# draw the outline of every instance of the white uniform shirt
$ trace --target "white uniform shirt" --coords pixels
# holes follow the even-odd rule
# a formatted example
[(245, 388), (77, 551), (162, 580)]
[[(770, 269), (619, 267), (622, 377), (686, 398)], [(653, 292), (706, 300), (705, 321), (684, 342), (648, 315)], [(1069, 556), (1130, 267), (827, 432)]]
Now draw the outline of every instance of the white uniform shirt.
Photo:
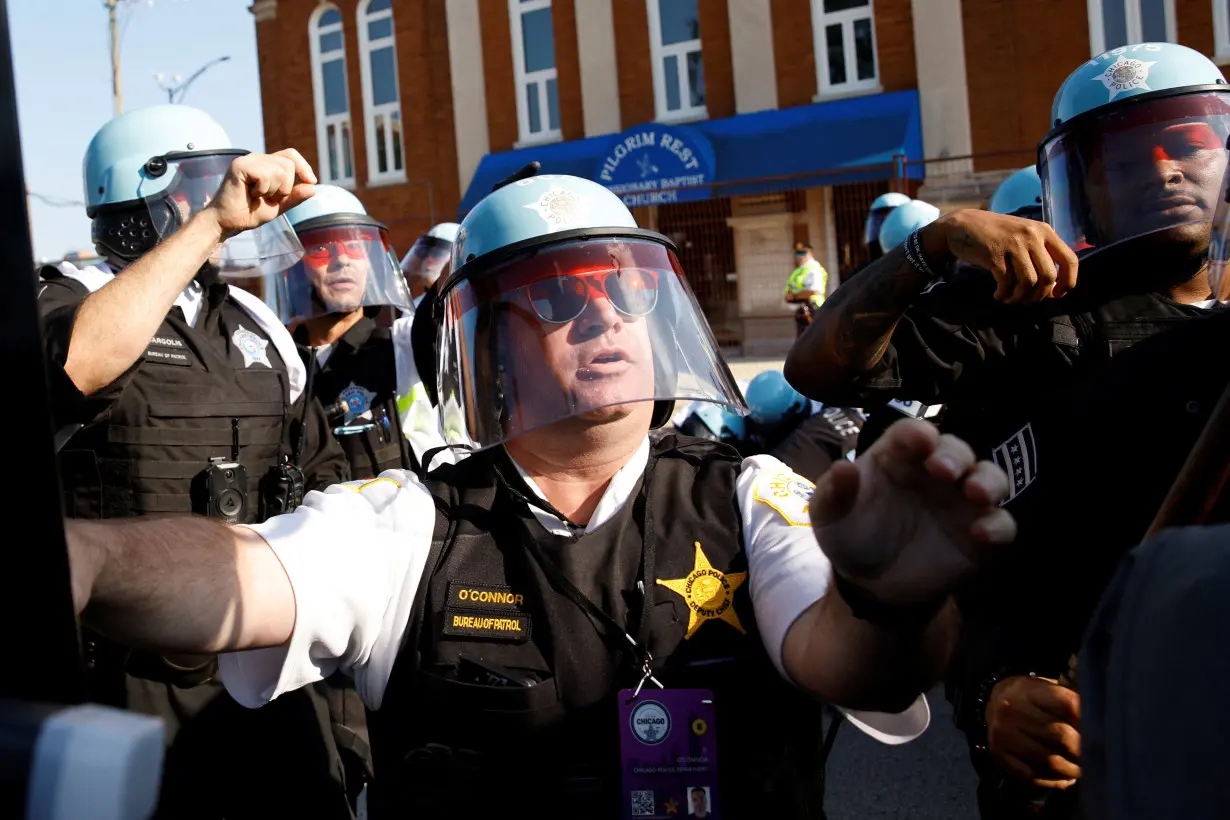
[[(251, 527), (268, 542), (281, 561), (293, 588), (298, 613), (290, 641), (284, 646), (222, 655), (220, 663), (226, 688), (239, 703), (255, 708), (282, 694), (327, 677), (340, 669), (354, 677), (359, 694), (370, 708), (378, 709), (407, 631), (418, 586), (422, 580), (434, 530), (435, 510), (431, 494), (408, 471), (390, 470), (374, 480), (337, 485), (308, 494), (298, 510)], [(736, 487), (746, 553), (751, 597), (760, 634), (771, 660), (783, 675), (782, 646), (789, 626), (829, 590), (832, 568), (817, 544), (807, 513), (811, 484), (768, 455), (745, 459)], [(898, 715), (845, 711), (852, 723), (884, 743), (902, 743), (917, 737), (929, 724), (929, 707), (922, 695), (910, 708)], [(589, 533), (610, 519), (631, 497), (650, 453), (647, 438), (629, 462), (612, 478), (586, 529)], [(550, 532), (568, 534), (567, 526), (550, 513), (534, 508), (535, 515)], [(542, 496), (534, 482), (527, 480), (528, 487)]]

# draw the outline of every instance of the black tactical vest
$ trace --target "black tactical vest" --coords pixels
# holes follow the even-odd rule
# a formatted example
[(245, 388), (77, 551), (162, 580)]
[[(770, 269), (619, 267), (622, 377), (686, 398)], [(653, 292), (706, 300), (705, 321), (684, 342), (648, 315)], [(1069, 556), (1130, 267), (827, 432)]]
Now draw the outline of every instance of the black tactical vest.
[[(518, 494), (529, 494), (502, 450), (484, 452), (438, 470), (428, 484), (438, 505), (435, 538), (408, 633), (379, 709), (369, 715), (377, 779), (369, 798), (370, 817), (474, 817), (621, 818), (622, 808), (616, 697), (620, 688), (635, 688), (641, 677), (623, 634), (614, 634), (554, 585), (530, 543), (589, 599), (651, 650), (655, 675), (666, 687), (712, 689), (716, 700), (720, 789), (727, 818), (820, 817), (823, 791), (821, 707), (781, 679), (761, 647), (750, 601), (741, 521), (734, 494), (741, 460), (723, 444), (669, 435), (656, 439), (639, 489), (613, 518), (591, 533), (566, 538), (547, 533)], [(706, 618), (688, 638), (690, 609), (682, 596), (655, 581), (685, 579), (696, 569), (698, 551), (735, 586), (726, 619)], [(465, 659), (495, 664), (534, 682), (530, 687), (487, 686), (458, 679)]]
[(59, 456), (66, 515), (75, 518), (112, 518), (152, 514), (201, 512), (204, 492), (201, 481), (212, 457), (231, 458), (236, 429), (238, 433), (239, 459), (247, 474), (245, 523), (259, 520), (261, 480), (287, 452), (290, 419), (289, 376), (277, 350), (253, 319), (218, 286), (207, 290), (197, 327), (190, 326), (174, 308), (155, 333), (119, 399), (98, 418), (75, 434)]
[[(418, 469), (408, 442), (402, 434), (397, 407), (395, 354), (391, 332), (388, 328), (377, 327), (373, 318), (365, 316), (343, 335), (325, 362), (313, 376), (312, 393), (328, 411), (329, 421), (350, 465), (350, 475), (356, 479), (374, 477), (389, 469)], [(303, 345), (307, 339), (298, 331), (296, 341)], [(372, 424), (370, 429), (348, 432), (345, 428), (362, 428)], [(341, 413), (343, 403), (349, 407), (349, 414)]]
[(1048, 326), (1056, 356), (1067, 358), (1067, 366), (1029, 359), (1023, 367), (1004, 367), (1002, 377), (988, 387), (984, 401), (966, 400), (945, 405), (940, 428), (967, 441), (979, 457), (996, 461), (1013, 479), (1013, 495), (1007, 506), (1019, 519), (1046, 514), (1032, 505), (1033, 494), (1027, 492), (1034, 479), (1041, 476), (1048, 442), (1040, 440), (1044, 433), (1033, 423), (1039, 416), (1048, 415), (1100, 372), (1110, 360), (1139, 342), (1192, 319), (1208, 314), (1208, 310), (1179, 303), (1157, 294), (1141, 294), (1120, 297), (1089, 310), (1053, 318)]

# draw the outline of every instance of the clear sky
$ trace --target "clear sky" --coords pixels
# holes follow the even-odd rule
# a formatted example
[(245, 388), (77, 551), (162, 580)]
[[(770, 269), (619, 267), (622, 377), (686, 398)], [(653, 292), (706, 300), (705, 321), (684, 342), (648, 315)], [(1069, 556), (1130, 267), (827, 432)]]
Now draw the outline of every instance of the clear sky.
[[(112, 115), (108, 16), (102, 0), (9, 0), (8, 4), (15, 67), (25, 176), (28, 191), (56, 201), (82, 201), (82, 157), (91, 137)], [(206, 110), (224, 127), (235, 146), (259, 152), (264, 146), (254, 20), (248, 9), (251, 0), (130, 0), (120, 5), (124, 110), (165, 103), (168, 98), (153, 76), (163, 71), (167, 85), (177, 72), (184, 80), (212, 59), (229, 55), (230, 60), (215, 65), (193, 83), (182, 102)], [(57, 208), (33, 197), (29, 200), (36, 258), (56, 259), (73, 250), (91, 250), (90, 225), (82, 204)]]

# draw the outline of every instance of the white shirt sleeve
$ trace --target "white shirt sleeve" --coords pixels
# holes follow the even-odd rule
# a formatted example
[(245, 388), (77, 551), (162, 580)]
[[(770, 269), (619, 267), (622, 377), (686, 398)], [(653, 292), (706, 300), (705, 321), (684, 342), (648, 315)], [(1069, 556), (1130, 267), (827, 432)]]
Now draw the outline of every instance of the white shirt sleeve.
[(296, 601), (296, 621), (290, 641), (283, 646), (221, 655), (220, 668), (225, 686), (235, 700), (252, 709), (284, 693), (323, 679), (339, 669), (353, 676), (359, 693), (369, 708), (378, 708), (406, 631), (431, 544), (436, 512), (430, 494), (410, 471), (390, 470), (373, 480), (351, 482), (308, 493), (299, 509), (252, 527), (274, 549), (290, 580)]
[[(735, 490), (743, 523), (744, 544), (748, 559), (750, 592), (760, 634), (770, 658), (784, 678), (789, 680), (782, 659), (784, 641), (789, 628), (802, 613), (828, 593), (832, 578), (831, 564), (820, 549), (810, 522), (808, 506), (815, 486), (777, 459), (764, 454), (745, 459)], [(840, 709), (854, 725), (877, 740), (892, 745), (907, 742), (922, 734), (929, 724), (929, 706), (922, 694), (905, 712), (894, 714)]]

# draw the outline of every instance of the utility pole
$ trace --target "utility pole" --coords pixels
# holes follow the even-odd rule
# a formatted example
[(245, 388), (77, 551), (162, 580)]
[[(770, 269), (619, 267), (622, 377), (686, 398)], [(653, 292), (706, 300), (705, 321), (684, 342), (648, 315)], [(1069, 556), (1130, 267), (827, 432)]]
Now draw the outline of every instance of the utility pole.
[(105, 0), (108, 11), (111, 43), (111, 54), (113, 97), (113, 113), (117, 116), (123, 112), (123, 99), (120, 54), (120, 34), (118, 22), (118, 5), (121, 0)]

